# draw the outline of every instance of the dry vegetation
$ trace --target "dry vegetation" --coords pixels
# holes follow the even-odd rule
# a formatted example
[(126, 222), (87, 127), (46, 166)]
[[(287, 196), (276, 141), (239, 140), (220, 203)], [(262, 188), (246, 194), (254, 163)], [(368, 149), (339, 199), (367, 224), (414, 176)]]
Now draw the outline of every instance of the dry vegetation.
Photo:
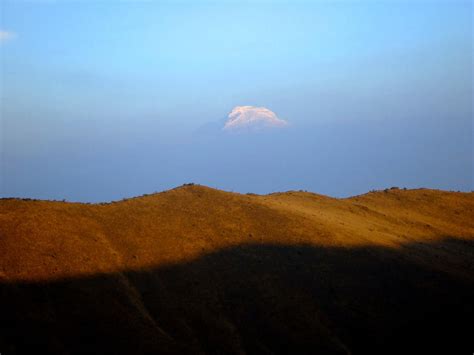
[(345, 199), (337, 199), (306, 192), (291, 192), (263, 195), (230, 193), (195, 185), (187, 185), (169, 191), (107, 204), (89, 204), (11, 199), (0, 200), (0, 350), (2, 354), (47, 352), (52, 353), (346, 353), (393, 353), (417, 351), (473, 352), (472, 328), (474, 289), (474, 193), (390, 189)]

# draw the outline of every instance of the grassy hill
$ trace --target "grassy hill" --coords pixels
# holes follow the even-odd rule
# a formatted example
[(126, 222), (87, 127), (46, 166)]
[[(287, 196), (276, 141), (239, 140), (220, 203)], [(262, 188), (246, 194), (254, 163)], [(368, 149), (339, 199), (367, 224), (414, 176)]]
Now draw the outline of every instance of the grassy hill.
[(269, 353), (395, 353), (415, 351), (452, 353), (473, 352), (472, 323), (474, 315), (474, 193), (457, 193), (423, 189), (415, 190), (390, 189), (345, 199), (337, 199), (306, 192), (291, 192), (262, 195), (231, 193), (195, 185), (181, 187), (161, 193), (105, 204), (89, 204), (13, 199), (0, 199), (0, 350), (2, 354), (30, 353), (44, 350), (49, 353)]

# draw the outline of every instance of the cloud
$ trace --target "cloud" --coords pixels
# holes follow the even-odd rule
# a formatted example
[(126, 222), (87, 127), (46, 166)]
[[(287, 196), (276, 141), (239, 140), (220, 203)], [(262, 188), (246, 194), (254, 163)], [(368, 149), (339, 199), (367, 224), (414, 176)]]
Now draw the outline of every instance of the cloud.
[(3, 30), (0, 29), (0, 43), (3, 43), (13, 39), (17, 37), (17, 34), (13, 32), (9, 31)]
[(288, 122), (279, 118), (275, 113), (265, 107), (243, 106), (235, 106), (228, 116), (228, 119), (222, 129), (227, 131), (242, 130), (259, 130), (268, 128), (283, 127), (287, 126)]

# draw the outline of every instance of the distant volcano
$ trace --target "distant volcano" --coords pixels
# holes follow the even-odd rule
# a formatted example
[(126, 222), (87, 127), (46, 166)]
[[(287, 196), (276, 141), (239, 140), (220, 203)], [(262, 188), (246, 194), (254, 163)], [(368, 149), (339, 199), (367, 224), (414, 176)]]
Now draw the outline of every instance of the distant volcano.
[(228, 119), (225, 123), (223, 130), (230, 131), (250, 131), (261, 130), (271, 128), (279, 128), (287, 126), (288, 122), (279, 118), (274, 112), (264, 107), (244, 106), (235, 106), (228, 116)]

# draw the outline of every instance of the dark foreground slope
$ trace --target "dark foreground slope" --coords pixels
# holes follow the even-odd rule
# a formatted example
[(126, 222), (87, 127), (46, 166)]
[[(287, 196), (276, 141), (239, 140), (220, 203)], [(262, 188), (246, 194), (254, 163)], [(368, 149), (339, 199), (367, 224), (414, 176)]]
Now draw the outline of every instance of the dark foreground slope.
[(27, 353), (153, 353), (401, 353), (416, 351), (424, 353), (469, 353), (473, 352), (472, 323), (474, 311), (474, 195), (424, 190), (378, 192), (348, 199), (338, 199), (302, 192), (291, 192), (264, 196), (232, 194), (199, 186), (188, 186), (162, 193), (111, 204), (93, 205), (38, 201), (0, 200), (0, 352), (4, 354)]

